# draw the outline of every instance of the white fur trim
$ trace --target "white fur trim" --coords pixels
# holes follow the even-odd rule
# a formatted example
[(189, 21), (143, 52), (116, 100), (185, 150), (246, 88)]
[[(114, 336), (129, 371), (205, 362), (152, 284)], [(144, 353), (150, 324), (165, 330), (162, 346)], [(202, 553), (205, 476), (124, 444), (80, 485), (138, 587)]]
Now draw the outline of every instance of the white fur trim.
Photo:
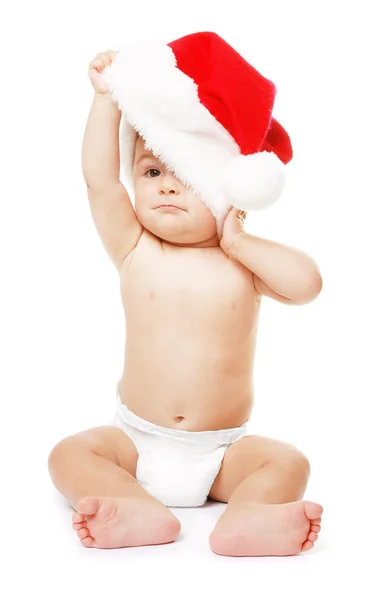
[(270, 205), (281, 195), (285, 182), (285, 170), (284, 165), (275, 154), (266, 151), (246, 156), (242, 155), (231, 160), (225, 167), (222, 187), (226, 197), (235, 207), (246, 211), (262, 209)]
[[(175, 175), (183, 184), (192, 188), (216, 217), (219, 229), (231, 204), (239, 200), (243, 187), (239, 168), (236, 173), (238, 179), (227, 191), (223, 180), (226, 175), (226, 168), (233, 158), (240, 157), (240, 149), (230, 134), (199, 101), (196, 83), (176, 67), (176, 60), (172, 49), (163, 42), (138, 42), (121, 46), (112, 65), (105, 70), (102, 76), (114, 100), (123, 114), (120, 133), (121, 153), (121, 165), (128, 183), (132, 188), (132, 163), (136, 130), (145, 140), (145, 144)], [(251, 198), (256, 197), (249, 185)], [(250, 201), (250, 207), (255, 208), (254, 203)]]

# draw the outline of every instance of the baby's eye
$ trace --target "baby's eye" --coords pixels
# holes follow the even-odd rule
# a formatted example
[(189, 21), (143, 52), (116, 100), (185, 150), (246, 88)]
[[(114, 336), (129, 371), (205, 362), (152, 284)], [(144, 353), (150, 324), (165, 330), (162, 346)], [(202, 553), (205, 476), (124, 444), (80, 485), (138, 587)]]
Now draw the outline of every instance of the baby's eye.
[[(157, 176), (158, 176), (159, 173), (160, 175), (160, 171), (158, 169), (152, 168), (146, 171), (145, 175), (148, 176), (149, 173), (153, 172), (157, 174), (158, 175), (154, 175)], [(153, 174), (151, 177), (155, 177), (154, 176)]]

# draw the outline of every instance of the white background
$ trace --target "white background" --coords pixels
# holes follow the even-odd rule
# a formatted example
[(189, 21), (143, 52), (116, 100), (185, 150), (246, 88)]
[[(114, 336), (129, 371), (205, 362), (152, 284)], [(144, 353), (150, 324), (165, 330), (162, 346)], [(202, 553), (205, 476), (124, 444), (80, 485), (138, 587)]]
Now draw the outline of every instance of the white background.
[[(388, 148), (387, 35), (382, 2), (295, 2), (241, 0), (237, 2), (130, 1), (80, 2), (14, 2), (1, 11), (1, 217), (0, 221), (1, 301), (0, 321), (2, 509), (0, 594), (6, 599), (34, 596), (62, 598), (150, 597), (207, 597), (322, 598), (360, 592), (376, 598), (387, 598), (388, 524), (387, 466), (388, 272)], [(227, 558), (212, 554), (207, 538), (224, 505), (208, 505), (200, 509), (173, 510), (184, 526), (181, 540), (171, 545), (113, 550), (84, 549), (71, 527), (72, 511), (53, 486), (47, 471), (47, 455), (60, 438), (108, 422), (113, 417), (115, 385), (122, 372), (124, 349), (124, 321), (117, 273), (104, 250), (92, 223), (81, 167), (82, 137), (94, 93), (86, 69), (97, 53), (133, 40), (160, 39), (167, 42), (202, 29), (217, 32), (278, 87), (273, 114), (291, 136), (295, 156), (287, 168), (288, 182), (282, 197), (275, 206), (247, 217), (246, 231), (300, 248), (315, 258), (324, 279), (320, 297), (307, 306), (286, 306), (264, 297), (260, 315), (255, 381), (258, 388), (251, 432), (295, 443), (311, 460), (312, 474), (305, 497), (324, 505), (322, 531), (313, 551), (286, 558)]]

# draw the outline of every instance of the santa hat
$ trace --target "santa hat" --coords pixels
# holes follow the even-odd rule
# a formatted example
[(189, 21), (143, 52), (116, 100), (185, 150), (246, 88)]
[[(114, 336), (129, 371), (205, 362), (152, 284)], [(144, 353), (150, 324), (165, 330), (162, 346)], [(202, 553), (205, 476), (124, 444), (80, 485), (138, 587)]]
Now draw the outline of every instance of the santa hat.
[(157, 41), (138, 42), (123, 45), (118, 49), (115, 60), (102, 74), (113, 100), (123, 114), (120, 133), (121, 165), (128, 184), (133, 192), (132, 171), (136, 132), (145, 140), (145, 147), (161, 160), (183, 184), (193, 188), (215, 216), (220, 234), (223, 220), (231, 205), (246, 211), (260, 209), (272, 204), (281, 194), (285, 179), (285, 164), (292, 159), (292, 149), (289, 135), (272, 116), (272, 112), (276, 91), (275, 85), (256, 70), (236, 51), (216, 33), (201, 32), (185, 36), (168, 44)]

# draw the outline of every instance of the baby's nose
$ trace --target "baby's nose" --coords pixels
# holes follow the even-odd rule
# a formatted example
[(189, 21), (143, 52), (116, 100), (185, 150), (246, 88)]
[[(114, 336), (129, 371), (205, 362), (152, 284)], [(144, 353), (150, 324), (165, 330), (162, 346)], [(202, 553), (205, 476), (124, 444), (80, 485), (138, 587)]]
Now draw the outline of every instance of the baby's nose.
[(179, 195), (179, 191), (175, 189), (165, 188), (161, 189), (159, 193), (161, 195), (165, 194), (172, 195)]
[(171, 181), (162, 181), (160, 187), (160, 194), (179, 194), (180, 192), (179, 187), (176, 182), (172, 181), (172, 179), (169, 180)]

